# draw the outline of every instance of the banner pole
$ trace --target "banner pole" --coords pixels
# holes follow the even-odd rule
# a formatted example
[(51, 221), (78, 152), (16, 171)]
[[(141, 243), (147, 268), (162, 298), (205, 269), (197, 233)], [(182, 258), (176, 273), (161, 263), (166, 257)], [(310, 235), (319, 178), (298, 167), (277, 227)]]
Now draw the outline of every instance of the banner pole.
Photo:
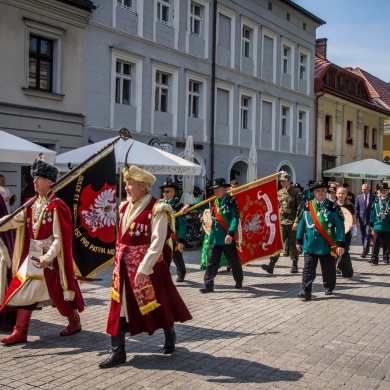
[[(283, 173), (284, 172), (278, 172), (262, 178), (256, 180), (238, 187), (228, 191), (229, 194), (232, 195), (241, 191), (257, 185), (271, 180), (277, 177)], [(188, 211), (191, 211), (196, 209), (216, 199), (216, 196), (213, 196), (190, 207)], [(174, 217), (177, 217), (181, 215), (180, 211), (176, 213), (175, 212)]]
[[(87, 164), (92, 160), (97, 157), (112, 146), (121, 139), (126, 140), (132, 138), (129, 130), (125, 128), (119, 129), (119, 136), (96, 152), (81, 163), (77, 165), (51, 185), (51, 189), (55, 192), (56, 188), (60, 186), (63, 182), (73, 175)], [(0, 223), (0, 227), (10, 220), (16, 215), (29, 206), (36, 200), (36, 196), (32, 198), (17, 209), (12, 213), (6, 216)]]

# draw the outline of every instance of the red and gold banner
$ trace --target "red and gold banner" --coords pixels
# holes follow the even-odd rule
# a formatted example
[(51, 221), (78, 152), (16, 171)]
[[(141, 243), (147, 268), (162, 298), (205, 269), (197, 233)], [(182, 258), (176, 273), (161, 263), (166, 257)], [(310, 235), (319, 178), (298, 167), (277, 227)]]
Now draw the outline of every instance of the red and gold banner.
[(238, 254), (243, 265), (258, 259), (267, 258), (280, 252), (283, 248), (282, 236), (280, 227), (278, 206), (277, 185), (277, 178), (276, 178), (240, 192), (232, 194), (238, 201), (240, 211), (241, 233), (241, 249)]

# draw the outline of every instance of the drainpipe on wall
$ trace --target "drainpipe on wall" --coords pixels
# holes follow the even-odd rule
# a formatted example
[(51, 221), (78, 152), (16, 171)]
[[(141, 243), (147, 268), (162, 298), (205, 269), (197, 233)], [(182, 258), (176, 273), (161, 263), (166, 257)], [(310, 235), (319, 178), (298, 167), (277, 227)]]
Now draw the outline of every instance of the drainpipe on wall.
[(318, 150), (317, 152), (318, 134), (318, 99), (324, 95), (325, 93), (323, 90), (320, 94), (316, 94), (315, 101), (315, 125), (314, 144), (314, 176), (313, 180), (317, 180), (317, 176), (316, 172), (317, 168), (317, 158)]
[(214, 0), (213, 7), (213, 26), (212, 49), (212, 61), (211, 84), (211, 114), (210, 139), (210, 179), (213, 183), (214, 175), (214, 165), (215, 131), (215, 98), (216, 62), (217, 38), (217, 9), (218, 1)]

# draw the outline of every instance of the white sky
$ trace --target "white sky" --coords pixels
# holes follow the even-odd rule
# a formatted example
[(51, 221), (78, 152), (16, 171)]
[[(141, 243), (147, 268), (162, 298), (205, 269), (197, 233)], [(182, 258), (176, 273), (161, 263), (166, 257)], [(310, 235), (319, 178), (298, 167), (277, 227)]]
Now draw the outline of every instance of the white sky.
[(358, 67), (386, 82), (390, 82), (390, 0), (292, 0), (327, 23), (317, 29), (317, 38), (327, 38), (327, 59), (336, 65), (342, 67), (350, 66), (354, 68)]

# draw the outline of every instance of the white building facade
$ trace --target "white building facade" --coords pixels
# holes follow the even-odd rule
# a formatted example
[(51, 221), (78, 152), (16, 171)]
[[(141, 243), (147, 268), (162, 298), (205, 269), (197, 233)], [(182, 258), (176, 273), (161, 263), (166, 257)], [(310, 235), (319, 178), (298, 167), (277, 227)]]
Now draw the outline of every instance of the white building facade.
[[(86, 117), (83, 143), (99, 141), (116, 135), (118, 129), (126, 126), (137, 140), (162, 147), (177, 155), (183, 155), (186, 137), (192, 134), (195, 144), (195, 159), (203, 168), (203, 177), (235, 179), (241, 184), (247, 183), (248, 157), (250, 145), (256, 145), (258, 152), (258, 176), (262, 177), (286, 169), (291, 173), (294, 181), (311, 179), (314, 173), (313, 161), (314, 95), (313, 91), (315, 40), (316, 29), (323, 21), (291, 2), (276, 0), (272, 1), (142, 0), (95, 0), (96, 9), (93, 13), (86, 31), (84, 73), (84, 113)], [(197, 178), (197, 185), (202, 186), (202, 178)]]

